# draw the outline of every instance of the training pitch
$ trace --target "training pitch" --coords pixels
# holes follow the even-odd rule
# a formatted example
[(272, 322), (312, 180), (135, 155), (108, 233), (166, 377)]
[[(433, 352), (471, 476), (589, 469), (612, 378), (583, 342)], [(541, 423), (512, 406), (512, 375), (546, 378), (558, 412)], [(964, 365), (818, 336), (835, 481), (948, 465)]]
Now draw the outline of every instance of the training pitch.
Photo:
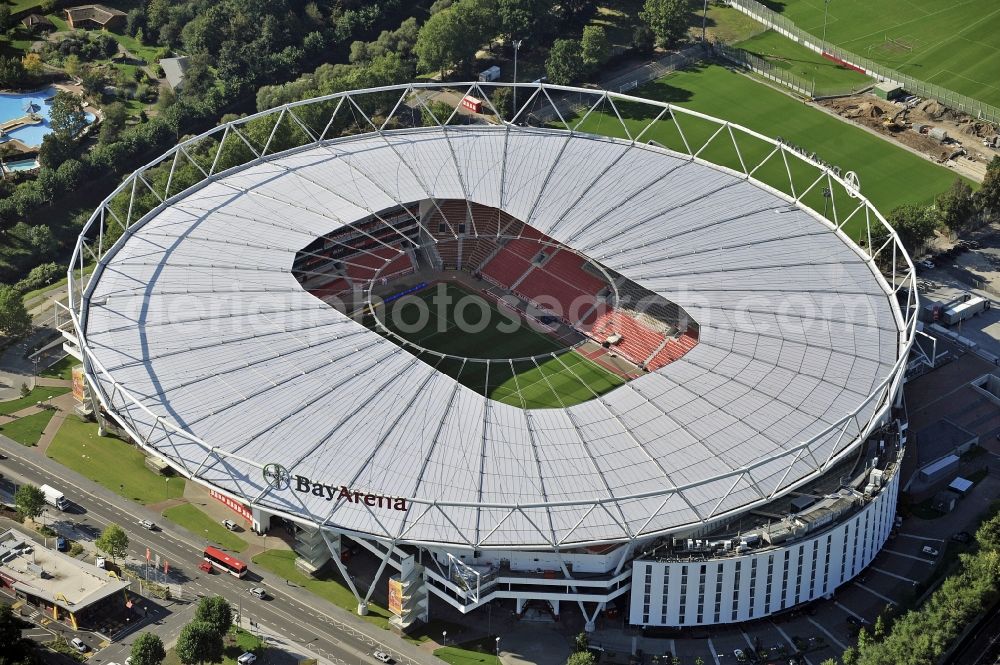
[[(668, 102), (729, 120), (768, 136), (776, 136), (816, 154), (817, 158), (858, 174), (862, 192), (884, 215), (901, 204), (929, 204), (957, 178), (954, 173), (848, 123), (830, 116), (768, 86), (718, 65), (698, 65), (688, 70), (679, 71), (640, 87), (628, 94)], [(625, 138), (625, 132), (612, 109), (595, 109), (580, 126), (580, 131)], [(728, 139), (712, 142), (699, 156), (711, 162), (741, 170), (739, 158)], [(688, 152), (672, 122), (661, 122), (640, 138), (644, 142), (652, 140), (671, 149)], [(687, 116), (681, 118), (682, 130), (694, 150), (710, 138), (719, 127)], [(625, 104), (618, 108), (633, 137), (656, 117), (649, 107)], [(788, 193), (788, 177), (780, 160), (770, 160), (753, 177)], [(744, 159), (762, 159), (773, 147), (740, 134), (737, 139)], [(811, 181), (812, 172), (790, 162), (798, 191), (803, 191)], [(818, 187), (802, 201), (822, 213), (826, 204)], [(863, 220), (853, 218), (844, 229), (855, 242), (862, 239)], [(857, 204), (841, 196), (835, 202), (841, 211), (851, 209)], [(571, 125), (579, 121), (584, 112), (569, 121)]]
[[(377, 314), (386, 327), (415, 345), (454, 357), (444, 358), (431, 353), (422, 353), (412, 346), (405, 347), (426, 362), (473, 390), (498, 401), (522, 408), (560, 408), (586, 401), (625, 383), (623, 379), (596, 364), (547, 334), (534, 330), (511, 311), (502, 312), (481, 296), (452, 284), (435, 285), (379, 308)], [(371, 319), (364, 321), (369, 328), (382, 332)]]
[[(925, 81), (974, 98), (995, 106), (1000, 106), (1000, 41), (1000, 5), (994, 0), (958, 0), (954, 2), (935, 0), (836, 0), (828, 3), (827, 38), (830, 43)], [(819, 38), (823, 33), (825, 3), (814, 0), (787, 0), (782, 3), (764, 3), (802, 28)]]

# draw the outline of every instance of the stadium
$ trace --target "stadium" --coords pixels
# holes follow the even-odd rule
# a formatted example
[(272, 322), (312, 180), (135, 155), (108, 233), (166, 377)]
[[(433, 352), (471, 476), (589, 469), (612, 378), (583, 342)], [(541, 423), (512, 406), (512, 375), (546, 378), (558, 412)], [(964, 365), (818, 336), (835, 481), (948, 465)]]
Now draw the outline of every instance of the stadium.
[[(900, 390), (917, 319), (913, 267), (897, 237), (851, 178), (780, 141), (681, 107), (610, 92), (552, 86), (472, 83), (409, 85), (347, 92), (279, 107), (187, 139), (124, 181), (95, 212), (79, 238), (70, 271), (71, 349), (83, 359), (92, 411), (181, 474), (246, 507), (260, 531), (277, 519), (296, 525), (302, 567), (337, 566), (363, 611), (389, 572), (389, 604), (401, 629), (427, 617), (431, 598), (468, 613), (499, 599), (558, 615), (567, 602), (579, 608), (590, 631), (602, 610), (624, 611), (633, 625), (667, 627), (731, 623), (774, 614), (831, 593), (872, 561), (891, 531), (906, 427)], [(359, 545), (381, 562), (370, 588), (356, 588), (345, 568), (343, 550)], [(581, 123), (598, 113), (617, 119), (628, 140), (578, 131)], [(679, 140), (672, 146), (642, 137), (667, 128)], [(499, 100), (513, 91), (515, 100), (505, 115)], [(625, 117), (647, 128), (630, 134)]]

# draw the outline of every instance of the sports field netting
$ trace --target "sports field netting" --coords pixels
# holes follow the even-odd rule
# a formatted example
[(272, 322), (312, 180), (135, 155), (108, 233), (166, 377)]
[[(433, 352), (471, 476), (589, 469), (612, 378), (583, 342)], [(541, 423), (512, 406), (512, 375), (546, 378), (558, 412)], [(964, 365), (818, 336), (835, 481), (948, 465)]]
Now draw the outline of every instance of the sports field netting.
[(1000, 106), (1000, 39), (1000, 5), (994, 0), (958, 0), (951, 2), (936, 0), (881, 0), (877, 2), (862, 0), (837, 0), (826, 7), (821, 0), (789, 0), (780, 3), (768, 2), (763, 3), (793, 22), (800, 28), (818, 37), (823, 34), (824, 10), (829, 11), (826, 20), (827, 42), (927, 82), (945, 87), (995, 106)]
[[(415, 345), (451, 356), (446, 359), (410, 346), (405, 347), (426, 362), (471, 389), (498, 401), (522, 408), (559, 408), (581, 403), (607, 392), (625, 383), (623, 379), (582, 356), (551, 336), (532, 329), (512, 312), (502, 312), (481, 296), (450, 284), (441, 289), (433, 287), (394, 302), (377, 314), (388, 328)], [(374, 321), (366, 320), (367, 327), (379, 330)]]

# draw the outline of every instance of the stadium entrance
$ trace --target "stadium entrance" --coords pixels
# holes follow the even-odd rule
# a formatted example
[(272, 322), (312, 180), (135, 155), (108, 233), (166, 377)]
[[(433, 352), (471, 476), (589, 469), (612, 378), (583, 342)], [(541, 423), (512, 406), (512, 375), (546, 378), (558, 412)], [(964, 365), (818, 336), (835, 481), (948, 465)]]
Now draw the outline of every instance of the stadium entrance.
[(596, 398), (634, 378), (677, 360), (697, 344), (699, 327), (682, 308), (503, 211), (463, 200), (427, 200), (377, 212), (358, 222), (338, 228), (306, 246), (296, 256), (292, 272), (307, 291), (403, 347), (428, 364), (484, 396), (521, 408), (563, 408)]

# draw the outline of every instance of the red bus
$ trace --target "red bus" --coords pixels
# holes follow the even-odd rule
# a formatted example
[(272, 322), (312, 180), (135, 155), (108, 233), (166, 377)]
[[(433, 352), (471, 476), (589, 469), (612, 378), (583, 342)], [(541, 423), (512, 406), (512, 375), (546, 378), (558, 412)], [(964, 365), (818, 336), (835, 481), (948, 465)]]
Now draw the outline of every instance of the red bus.
[(209, 546), (204, 551), (203, 558), (213, 566), (229, 573), (237, 577), (242, 578), (247, 574), (248, 568), (245, 563), (235, 558), (216, 548)]

